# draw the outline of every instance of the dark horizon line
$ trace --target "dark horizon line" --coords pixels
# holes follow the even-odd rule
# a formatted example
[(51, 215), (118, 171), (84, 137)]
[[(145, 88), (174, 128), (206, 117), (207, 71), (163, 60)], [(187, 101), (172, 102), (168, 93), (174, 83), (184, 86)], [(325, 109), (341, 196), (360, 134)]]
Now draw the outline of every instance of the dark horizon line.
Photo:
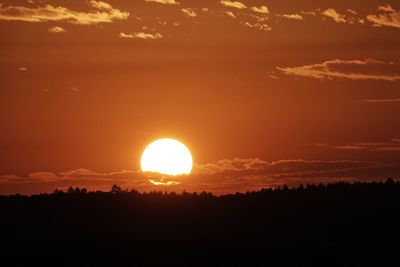
[(195, 191), (189, 192), (184, 189), (180, 193), (175, 191), (159, 190), (139, 191), (135, 189), (123, 189), (116, 184), (112, 185), (110, 191), (94, 190), (89, 190), (84, 187), (75, 187), (71, 186), (65, 191), (57, 189), (50, 193), (45, 192), (32, 194), (23, 194), (19, 193), (9, 194), (0, 194), (0, 198), (17, 197), (27, 197), (50, 196), (60, 194), (70, 195), (77, 194), (133, 194), (142, 196), (149, 195), (179, 196), (179, 197), (187, 195), (198, 196), (205, 195), (215, 197), (219, 197), (250, 194), (254, 193), (269, 192), (292, 191), (307, 190), (317, 188), (328, 188), (337, 186), (382, 185), (393, 185), (400, 186), (400, 178), (396, 179), (396, 178), (389, 177), (385, 180), (375, 181), (357, 181), (351, 182), (343, 181), (328, 183), (314, 183), (300, 184), (296, 186), (290, 186), (286, 184), (281, 186), (269, 187), (265, 187), (258, 190), (248, 190), (245, 192), (236, 191), (236, 192), (217, 195), (209, 191)]

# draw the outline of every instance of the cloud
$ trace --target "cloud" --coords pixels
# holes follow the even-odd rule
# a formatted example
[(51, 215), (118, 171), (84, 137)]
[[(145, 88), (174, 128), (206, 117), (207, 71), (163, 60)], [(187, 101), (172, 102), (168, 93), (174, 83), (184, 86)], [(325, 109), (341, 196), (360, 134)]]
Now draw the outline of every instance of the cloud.
[(284, 14), (281, 16), (288, 19), (297, 20), (303, 20), (303, 17), (301, 15), (297, 14)]
[(382, 12), (384, 13), (378, 14), (371, 14), (367, 16), (367, 20), (371, 22), (376, 26), (384, 26), (391, 27), (400, 28), (400, 11), (397, 11), (389, 5), (378, 6), (378, 11)]
[(363, 102), (370, 103), (387, 103), (400, 102), (400, 98), (389, 98), (387, 99), (364, 99)]
[(145, 2), (152, 2), (160, 4), (171, 5), (179, 5), (180, 3), (174, 0), (145, 0)]
[(396, 12), (396, 10), (391, 6), (387, 4), (386, 5), (382, 5), (378, 6), (378, 11), (389, 12), (389, 13)]
[(240, 23), (247, 27), (256, 29), (264, 31), (270, 31), (273, 29), (270, 26), (264, 23), (257, 22), (255, 23), (245, 22)]
[(255, 7), (251, 7), (250, 9), (255, 12), (259, 13), (268, 14), (269, 12), (269, 10), (267, 6), (263, 6), (257, 7), (253, 6)]
[(346, 150), (363, 150), (367, 148), (368, 147), (364, 146), (355, 144), (353, 145), (346, 145), (334, 146), (333, 148), (337, 149)]
[(113, 9), (111, 5), (105, 2), (101, 1), (94, 0), (90, 0), (89, 3), (92, 7), (98, 10), (111, 10)]
[(304, 15), (307, 15), (316, 16), (316, 12), (314, 11), (301, 11), (300, 13)]
[(213, 179), (216, 177), (243, 177), (252, 176), (287, 177), (311, 177), (334, 173), (350, 170), (374, 166), (378, 164), (364, 161), (348, 160), (314, 160), (296, 159), (272, 161), (268, 162), (257, 158), (243, 159), (237, 158), (220, 160), (215, 163), (210, 163), (196, 166), (196, 168), (193, 175), (208, 175)]
[(50, 28), (49, 27), (48, 31), (54, 33), (58, 33), (65, 32), (67, 31), (63, 28), (59, 26), (54, 26)]
[(356, 11), (351, 9), (347, 9), (347, 13), (348, 12), (354, 15), (357, 15), (357, 12)]
[(169, 177), (166, 177), (159, 174), (145, 173), (138, 171), (126, 170), (106, 172), (98, 172), (83, 168), (60, 172), (40, 171), (30, 173), (24, 176), (14, 175), (0, 175), (0, 194), (21, 193), (29, 194), (47, 192), (53, 192), (56, 188), (64, 190), (71, 186), (75, 186), (84, 187), (91, 190), (103, 190), (108, 191), (114, 183), (126, 188), (137, 189), (143, 191), (153, 190), (162, 186), (168, 187), (179, 184), (179, 176), (173, 178), (177, 181), (168, 181)]
[(197, 15), (197, 14), (193, 9), (189, 8), (183, 8), (180, 10), (188, 16), (191, 17), (196, 17)]
[(27, 71), (27, 68), (25, 67), (19, 67), (18, 70), (20, 71), (24, 71), (22, 72)]
[(362, 80), (371, 80), (394, 81), (400, 80), (400, 75), (398, 72), (398, 68), (396, 68), (396, 64), (371, 59), (359, 60), (346, 60), (334, 59), (336, 60), (331, 60), (318, 64), (306, 65), (295, 67), (277, 67), (278, 70), (287, 75), (292, 75), (302, 77), (306, 77), (318, 79), (339, 79)]
[(118, 35), (118, 37), (125, 39), (145, 39), (143, 40), (152, 39), (159, 39), (164, 37), (159, 33), (152, 33), (138, 32), (133, 34), (129, 34), (122, 32), (121, 31)]
[(69, 88), (68, 89), (68, 90), (76, 93), (80, 92), (80, 89), (75, 87), (71, 87)]
[(48, 5), (36, 7), (35, 8), (20, 6), (6, 6), (0, 5), (0, 20), (14, 21), (33, 22), (32, 23), (57, 21), (82, 25), (91, 25), (101, 23), (110, 23), (117, 20), (125, 20), (129, 17), (129, 13), (113, 8), (110, 4), (100, 1), (90, 0), (88, 3), (92, 10), (85, 12), (71, 10), (65, 7)]
[(169, 186), (170, 185), (178, 185), (179, 183), (180, 182), (170, 181), (157, 181), (150, 179), (149, 178), (149, 182), (156, 186), (163, 185)]
[(230, 7), (236, 8), (239, 9), (245, 9), (248, 7), (242, 3), (238, 1), (221, 0), (220, 1), (220, 3), (225, 6)]
[(344, 15), (339, 14), (335, 9), (331, 8), (324, 10), (321, 14), (328, 17), (332, 18), (335, 22), (340, 23), (346, 23), (346, 19), (345, 19)]
[(132, 39), (135, 37), (131, 34), (128, 34), (121, 32), (118, 34), (118, 37), (128, 39)]
[(196, 164), (191, 175), (170, 178), (159, 174), (145, 173), (138, 171), (126, 170), (107, 172), (97, 172), (83, 168), (56, 173), (47, 171), (33, 172), (25, 176), (11, 175), (0, 175), (0, 194), (21, 193), (30, 194), (44, 192), (52, 192), (56, 188), (65, 190), (70, 186), (84, 187), (90, 190), (109, 190), (113, 184), (119, 184), (122, 188), (135, 189), (141, 191), (159, 190), (179, 192), (183, 190), (190, 191), (210, 191), (217, 194), (233, 193), (239, 191), (258, 190), (262, 188), (281, 186), (285, 184), (292, 186), (297, 186), (301, 184), (318, 183), (329, 183), (341, 181), (376, 181), (383, 180), (390, 176), (396, 177), (400, 170), (400, 164), (396, 163), (389, 164), (385, 163), (353, 160), (323, 160), (291, 159), (272, 161), (267, 161), (257, 158), (235, 158), (231, 159), (221, 159), (214, 163)]
[(213, 174), (228, 171), (235, 171), (252, 170), (256, 170), (269, 163), (266, 161), (261, 160), (258, 158), (251, 158), (247, 159), (237, 158), (232, 159), (221, 159), (214, 163), (209, 163), (201, 165), (196, 165), (196, 172), (201, 173)]
[(382, 151), (400, 151), (400, 145), (398, 141), (399, 139), (394, 138), (389, 141), (381, 142), (357, 142), (345, 144), (336, 145), (334, 144), (316, 144), (316, 146), (340, 150), (357, 151), (369, 151), (373, 152)]
[(124, 175), (128, 175), (137, 174), (138, 172), (127, 170), (116, 171), (103, 173), (99, 172), (97, 172), (84, 168), (77, 168), (79, 169), (70, 170), (62, 172), (58, 172), (58, 177), (63, 178), (73, 178), (77, 179), (84, 178), (102, 178), (102, 177), (107, 179), (114, 176), (118, 176), (122, 177)]
[(221, 160), (215, 163), (197, 166), (192, 178), (198, 187), (211, 188), (213, 192), (221, 192), (225, 193), (232, 192), (234, 187), (237, 191), (256, 190), (266, 187), (282, 186), (284, 184), (291, 186), (298, 186), (299, 184), (316, 183), (329, 183), (341, 181), (353, 182), (362, 180), (367, 181), (372, 181), (383, 180), (389, 176), (394, 176), (400, 172), (400, 164), (390, 164), (374, 162), (351, 160), (307, 160), (303, 159), (281, 160), (269, 162), (255, 158), (251, 159), (243, 159), (235, 158)]
[(59, 178), (55, 173), (46, 171), (41, 171), (43, 172), (37, 172), (29, 173), (28, 176), (30, 178), (36, 179), (40, 179), (42, 181), (54, 181), (58, 179)]
[(233, 12), (229, 11), (225, 11), (224, 13), (233, 18), (236, 18), (235, 14)]
[(150, 33), (138, 32), (133, 34), (133, 38), (142, 39), (146, 40), (149, 39), (160, 39), (164, 37), (159, 33)]

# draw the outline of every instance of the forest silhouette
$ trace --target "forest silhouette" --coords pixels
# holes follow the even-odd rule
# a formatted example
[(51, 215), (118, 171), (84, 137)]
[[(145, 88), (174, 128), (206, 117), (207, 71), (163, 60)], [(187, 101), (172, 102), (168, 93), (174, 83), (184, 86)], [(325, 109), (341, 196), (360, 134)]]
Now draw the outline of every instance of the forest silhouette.
[(0, 246), (2, 266), (42, 265), (63, 266), (399, 266), (400, 230), (400, 184), (389, 177), (385, 182), (359, 183), (350, 184), (342, 183), (300, 186), (294, 188), (282, 187), (251, 192), (218, 196), (205, 192), (199, 193), (143, 192), (125, 190), (114, 184), (110, 192), (94, 191), (71, 187), (65, 192), (56, 189), (54, 193), (29, 196), (16, 195), (0, 196), (1, 228)]

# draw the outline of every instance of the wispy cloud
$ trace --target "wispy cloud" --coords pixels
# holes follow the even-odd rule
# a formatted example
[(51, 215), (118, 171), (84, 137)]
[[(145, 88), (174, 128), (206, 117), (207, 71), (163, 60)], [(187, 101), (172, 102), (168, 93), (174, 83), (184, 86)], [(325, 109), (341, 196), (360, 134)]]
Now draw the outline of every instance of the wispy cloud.
[(363, 102), (370, 103), (387, 103), (400, 102), (400, 98), (387, 98), (385, 99), (364, 99)]
[(359, 13), (352, 9), (347, 9), (346, 11), (351, 14), (356, 15)]
[(48, 31), (53, 33), (57, 33), (66, 32), (66, 30), (62, 27), (58, 26), (54, 26), (50, 28), (49, 27)]
[(262, 6), (258, 7), (254, 6), (255, 7), (251, 7), (250, 9), (255, 12), (264, 14), (268, 14), (269, 12), (269, 10), (267, 6)]
[(203, 173), (212, 174), (219, 173), (227, 171), (235, 171), (252, 170), (256, 170), (265, 166), (269, 162), (256, 158), (250, 158), (246, 159), (238, 158), (231, 159), (221, 159), (214, 163), (209, 163), (196, 166), (196, 173)]
[(101, 23), (110, 23), (117, 20), (125, 20), (129, 17), (129, 13), (112, 7), (110, 4), (100, 1), (90, 0), (88, 3), (92, 10), (85, 12), (72, 10), (65, 7), (59, 6), (48, 5), (36, 7), (12, 6), (12, 5), (5, 6), (0, 4), (0, 20), (32, 22), (42, 22), (57, 21), (83, 25), (89, 25)]
[(387, 4), (386, 5), (382, 5), (378, 6), (378, 11), (379, 11), (387, 12), (392, 13), (397, 11), (391, 6)]
[(243, 22), (240, 24), (242, 24), (247, 27), (259, 30), (266, 31), (271, 31), (272, 29), (268, 24), (260, 22), (250, 23), (252, 22)]
[(196, 17), (197, 15), (197, 13), (191, 8), (182, 8), (181, 11), (185, 14), (190, 17)]
[(399, 74), (395, 64), (372, 59), (358, 60), (344, 60), (336, 59), (323, 62), (318, 64), (306, 65), (295, 67), (277, 67), (283, 74), (320, 79), (339, 79), (362, 80), (372, 80), (395, 81), (400, 80), (400, 72)]
[(315, 11), (301, 11), (300, 13), (304, 15), (308, 15), (315, 16), (317, 15)]
[(400, 11), (396, 11), (394, 8), (389, 5), (382, 5), (378, 7), (378, 11), (382, 13), (378, 14), (371, 14), (367, 16), (367, 20), (371, 22), (376, 26), (384, 26), (391, 27), (400, 28)]
[(229, 11), (225, 11), (224, 13), (229, 16), (233, 18), (236, 18), (236, 16), (233, 12)]
[(164, 186), (177, 185), (181, 183), (174, 181), (158, 181), (150, 179), (149, 178), (149, 182), (154, 185), (158, 186), (162, 185), (160, 186)]
[(145, 0), (145, 2), (152, 2), (160, 4), (171, 5), (179, 5), (180, 3), (174, 0)]
[(284, 14), (281, 16), (288, 19), (297, 20), (303, 20), (303, 17), (301, 15), (297, 14)]
[(357, 151), (368, 151), (373, 152), (373, 151), (377, 152), (378, 151), (400, 151), (400, 146), (399, 139), (395, 138), (390, 139), (392, 140), (381, 142), (355, 142), (344, 144), (316, 144), (316, 146), (324, 148), (328, 148), (340, 150)]
[(228, 193), (239, 191), (256, 190), (267, 187), (281, 186), (285, 184), (292, 186), (311, 183), (328, 183), (340, 181), (372, 181), (383, 180), (400, 171), (400, 164), (394, 163), (390, 164), (375, 162), (351, 160), (323, 160), (291, 159), (272, 161), (267, 161), (257, 158), (235, 158), (231, 159), (222, 159), (214, 163), (199, 164), (195, 165), (191, 175), (178, 177), (166, 177), (159, 174), (145, 173), (138, 171), (126, 170), (107, 172), (98, 172), (83, 168), (61, 172), (42, 171), (30, 173), (26, 175), (0, 175), (0, 194), (11, 193), (37, 193), (45, 191), (50, 192), (57, 188), (66, 190), (70, 185), (84, 187), (93, 190), (109, 190), (113, 184), (118, 184), (124, 188), (135, 189), (140, 191), (155, 190), (178, 191), (210, 191), (217, 194)]
[(221, 0), (220, 1), (220, 3), (225, 6), (230, 7), (236, 8), (239, 9), (246, 9), (247, 7), (246, 5), (238, 1)]
[(120, 32), (118, 35), (118, 37), (128, 39), (130, 39), (134, 38), (134, 35), (130, 34), (125, 34), (127, 33)]
[(58, 180), (60, 178), (55, 173), (47, 171), (40, 171), (38, 172), (33, 172), (28, 174), (28, 178), (37, 179), (44, 182), (50, 182)]
[(68, 90), (72, 92), (78, 93), (79, 91), (80, 93), (80, 89), (75, 87), (71, 87), (66, 90)]
[(160, 39), (164, 37), (159, 33), (148, 33), (142, 32), (138, 32), (133, 34), (133, 38), (144, 39), (144, 40), (151, 39)]
[(331, 8), (324, 10), (321, 14), (328, 17), (332, 18), (335, 22), (340, 23), (346, 23), (346, 21), (345, 16), (338, 13), (335, 9)]

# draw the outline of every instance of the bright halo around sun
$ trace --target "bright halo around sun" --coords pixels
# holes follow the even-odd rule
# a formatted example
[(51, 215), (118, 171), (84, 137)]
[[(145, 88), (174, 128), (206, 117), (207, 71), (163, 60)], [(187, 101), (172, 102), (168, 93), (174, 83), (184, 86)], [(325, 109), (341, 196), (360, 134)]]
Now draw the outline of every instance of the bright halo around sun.
[(191, 173), (193, 162), (191, 154), (188, 148), (182, 143), (174, 139), (167, 138), (163, 138), (155, 141), (148, 145), (144, 151), (141, 158), (141, 170), (144, 172), (154, 172), (166, 175), (176, 176), (177, 175), (186, 175)]

